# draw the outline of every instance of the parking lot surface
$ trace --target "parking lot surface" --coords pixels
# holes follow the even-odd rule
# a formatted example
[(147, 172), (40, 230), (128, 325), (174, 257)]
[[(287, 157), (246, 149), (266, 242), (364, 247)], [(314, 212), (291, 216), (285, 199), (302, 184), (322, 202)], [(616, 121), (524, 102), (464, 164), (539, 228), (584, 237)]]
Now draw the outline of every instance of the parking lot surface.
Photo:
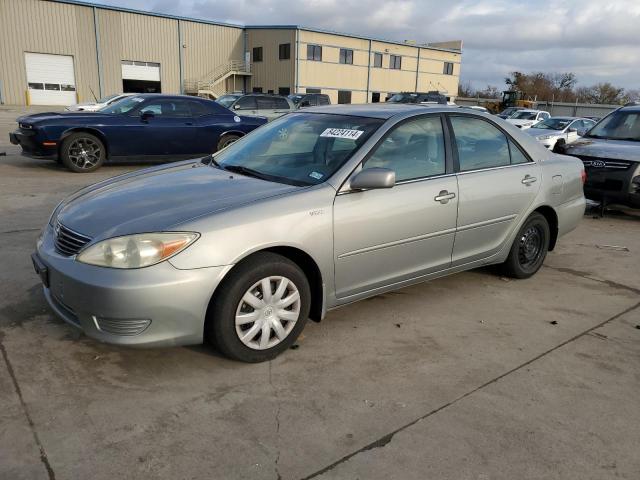
[(0, 479), (224, 478), (229, 479), (550, 479), (640, 479), (640, 408), (640, 217), (620, 214), (598, 219), (586, 216), (578, 229), (560, 241), (537, 276), (525, 281), (507, 280), (491, 269), (476, 270), (383, 295), (330, 312), (321, 324), (309, 322), (296, 347), (269, 363), (250, 365), (225, 360), (207, 347), (136, 350), (100, 344), (85, 337), (53, 316), (47, 307), (29, 257), (38, 234), (56, 203), (80, 187), (140, 166), (106, 167), (92, 174), (72, 174), (52, 162), (22, 158), (4, 142), (0, 147), (10, 154), (0, 160)]

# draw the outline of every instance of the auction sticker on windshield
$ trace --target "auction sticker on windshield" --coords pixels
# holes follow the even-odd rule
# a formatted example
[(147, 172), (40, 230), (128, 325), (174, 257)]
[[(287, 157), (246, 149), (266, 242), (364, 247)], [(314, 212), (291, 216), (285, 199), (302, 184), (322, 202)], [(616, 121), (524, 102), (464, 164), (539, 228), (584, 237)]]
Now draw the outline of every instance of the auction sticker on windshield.
[(321, 137), (340, 138), (351, 139), (356, 140), (365, 132), (360, 130), (344, 129), (336, 128), (326, 128), (320, 136)]

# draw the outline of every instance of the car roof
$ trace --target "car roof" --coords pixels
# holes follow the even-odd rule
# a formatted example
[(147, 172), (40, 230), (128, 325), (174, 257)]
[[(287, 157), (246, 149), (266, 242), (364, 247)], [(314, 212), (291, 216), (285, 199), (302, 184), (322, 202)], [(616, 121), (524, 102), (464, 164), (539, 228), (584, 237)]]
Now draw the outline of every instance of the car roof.
[[(436, 113), (445, 112), (460, 113), (460, 108), (456, 106), (448, 106), (440, 104), (411, 104), (389, 103), (378, 103), (374, 104), (349, 104), (322, 106), (305, 108), (303, 112), (335, 114), (384, 119), (388, 119), (392, 117), (409, 113), (417, 113), (415, 114), (430, 112)], [(476, 110), (474, 113), (482, 113)]]
[(138, 94), (132, 94), (146, 99), (151, 98), (176, 99), (197, 101), (205, 103), (208, 102), (212, 102), (212, 100), (195, 96), (189, 95), (171, 95), (159, 93), (142, 93)]
[(622, 110), (626, 112), (632, 111), (633, 112), (640, 112), (640, 105), (636, 104), (637, 105), (628, 105), (621, 108), (620, 110)]

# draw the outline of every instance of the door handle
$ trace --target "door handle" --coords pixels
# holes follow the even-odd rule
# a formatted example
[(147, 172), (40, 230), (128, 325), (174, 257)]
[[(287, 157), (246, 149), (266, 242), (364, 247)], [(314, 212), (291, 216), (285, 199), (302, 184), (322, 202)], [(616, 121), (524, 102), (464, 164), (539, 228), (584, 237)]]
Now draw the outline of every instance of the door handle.
[(191, 126), (194, 124), (191, 122), (186, 122), (185, 125)]
[(446, 204), (451, 199), (455, 198), (456, 194), (452, 192), (451, 193), (446, 190), (443, 190), (439, 192), (439, 193), (435, 198), (434, 196), (434, 201), (440, 202), (442, 204)]
[(522, 179), (521, 183), (527, 186), (528, 186), (537, 181), (537, 178), (529, 175), (528, 174)]

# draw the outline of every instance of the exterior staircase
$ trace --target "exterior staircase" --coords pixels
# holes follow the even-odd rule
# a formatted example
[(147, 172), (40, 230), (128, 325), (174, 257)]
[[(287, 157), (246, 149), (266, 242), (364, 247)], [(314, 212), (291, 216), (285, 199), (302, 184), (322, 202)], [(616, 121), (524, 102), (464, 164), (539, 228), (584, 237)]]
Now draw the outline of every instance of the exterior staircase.
[(244, 77), (251, 76), (251, 64), (243, 61), (233, 60), (218, 66), (200, 79), (189, 79), (184, 82), (184, 90), (186, 94), (196, 95), (202, 97), (215, 99), (227, 93), (226, 80), (231, 77), (236, 76)]

